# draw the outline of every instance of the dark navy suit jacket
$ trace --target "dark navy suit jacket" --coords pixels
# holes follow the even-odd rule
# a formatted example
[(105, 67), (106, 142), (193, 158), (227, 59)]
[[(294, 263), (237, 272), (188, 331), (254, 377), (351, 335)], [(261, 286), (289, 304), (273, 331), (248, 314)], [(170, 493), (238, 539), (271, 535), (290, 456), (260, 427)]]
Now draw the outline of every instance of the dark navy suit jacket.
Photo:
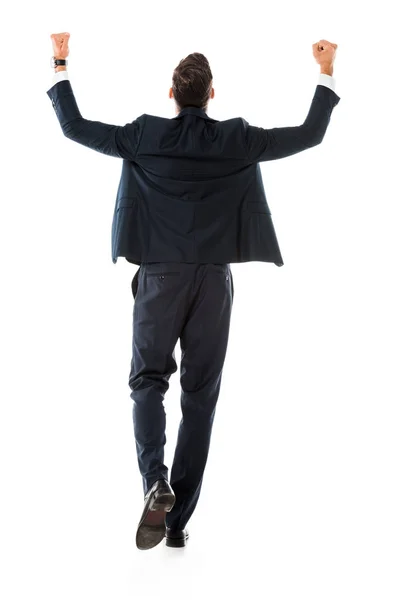
[(328, 126), (332, 111), (340, 99), (331, 88), (317, 84), (308, 114), (303, 124), (299, 126), (267, 129), (250, 125), (245, 119), (239, 117), (223, 121), (212, 119), (201, 109), (187, 106), (174, 118), (164, 118), (146, 114), (123, 126), (107, 124), (82, 118), (69, 80), (61, 80), (47, 91), (65, 136), (96, 151), (122, 159), (122, 171), (116, 198), (112, 226), (112, 259), (115, 264), (120, 256), (137, 265), (146, 262), (234, 263), (250, 261), (272, 262), (281, 267), (283, 262), (265, 193), (259, 163), (286, 157), (321, 144)]

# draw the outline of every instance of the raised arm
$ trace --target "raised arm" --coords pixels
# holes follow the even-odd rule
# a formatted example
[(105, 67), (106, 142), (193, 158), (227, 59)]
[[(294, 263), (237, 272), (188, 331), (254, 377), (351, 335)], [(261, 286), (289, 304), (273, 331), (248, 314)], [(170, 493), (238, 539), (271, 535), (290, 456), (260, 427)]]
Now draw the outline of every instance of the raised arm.
[(335, 81), (333, 77), (333, 66), (337, 45), (323, 40), (313, 45), (313, 54), (320, 67), (320, 76), (308, 114), (303, 124), (298, 126), (266, 129), (250, 125), (243, 118), (246, 151), (250, 162), (259, 162), (280, 159), (298, 153), (321, 143), (328, 127), (332, 111), (341, 99), (335, 92)]
[[(145, 119), (143, 115), (132, 122), (123, 126), (109, 124), (98, 121), (93, 121), (83, 118), (79, 110), (69, 79), (66, 66), (56, 66), (52, 86), (47, 92), (59, 121), (63, 134), (68, 138), (103, 154), (129, 160), (134, 160), (140, 139)], [(69, 33), (51, 34), (54, 57), (65, 59), (69, 53), (68, 43), (69, 39)]]

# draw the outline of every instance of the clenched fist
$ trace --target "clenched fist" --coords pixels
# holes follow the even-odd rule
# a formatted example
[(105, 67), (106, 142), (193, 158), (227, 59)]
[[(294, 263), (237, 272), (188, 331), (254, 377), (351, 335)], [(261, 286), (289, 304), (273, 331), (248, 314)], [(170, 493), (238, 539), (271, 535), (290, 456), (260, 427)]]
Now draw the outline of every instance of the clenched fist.
[(64, 59), (68, 56), (69, 52), (68, 44), (69, 40), (70, 34), (66, 32), (62, 33), (56, 34), (51, 34), (51, 38), (53, 47), (53, 51), (55, 58), (60, 59)]
[(332, 67), (335, 59), (337, 44), (330, 43), (326, 40), (321, 40), (312, 46), (313, 51), (313, 55), (317, 63), (321, 66), (328, 67)]

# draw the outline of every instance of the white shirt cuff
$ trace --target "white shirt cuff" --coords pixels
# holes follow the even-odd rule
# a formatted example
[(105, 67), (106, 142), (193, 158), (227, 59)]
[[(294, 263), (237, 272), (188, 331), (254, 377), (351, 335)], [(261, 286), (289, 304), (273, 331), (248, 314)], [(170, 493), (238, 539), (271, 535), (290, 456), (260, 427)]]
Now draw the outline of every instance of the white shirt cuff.
[(335, 91), (336, 81), (334, 77), (326, 74), (321, 73), (319, 76), (319, 80), (318, 83), (319, 85), (323, 85), (329, 88), (334, 91)]
[(53, 82), (51, 87), (60, 81), (69, 79), (69, 76), (68, 71), (58, 71), (60, 72), (55, 72), (53, 76)]

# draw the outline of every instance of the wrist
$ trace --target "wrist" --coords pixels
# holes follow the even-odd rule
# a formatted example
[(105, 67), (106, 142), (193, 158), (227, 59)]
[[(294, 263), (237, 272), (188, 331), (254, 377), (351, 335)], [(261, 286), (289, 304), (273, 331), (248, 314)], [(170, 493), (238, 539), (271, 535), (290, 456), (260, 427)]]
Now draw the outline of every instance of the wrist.
[[(54, 67), (55, 72), (64, 71), (68, 70), (66, 65), (58, 65)], [(54, 59), (66, 60), (68, 59), (64, 56), (54, 55)]]
[(321, 65), (320, 69), (320, 73), (323, 74), (325, 74), (331, 76), (333, 75), (333, 65), (329, 65), (323, 66)]

